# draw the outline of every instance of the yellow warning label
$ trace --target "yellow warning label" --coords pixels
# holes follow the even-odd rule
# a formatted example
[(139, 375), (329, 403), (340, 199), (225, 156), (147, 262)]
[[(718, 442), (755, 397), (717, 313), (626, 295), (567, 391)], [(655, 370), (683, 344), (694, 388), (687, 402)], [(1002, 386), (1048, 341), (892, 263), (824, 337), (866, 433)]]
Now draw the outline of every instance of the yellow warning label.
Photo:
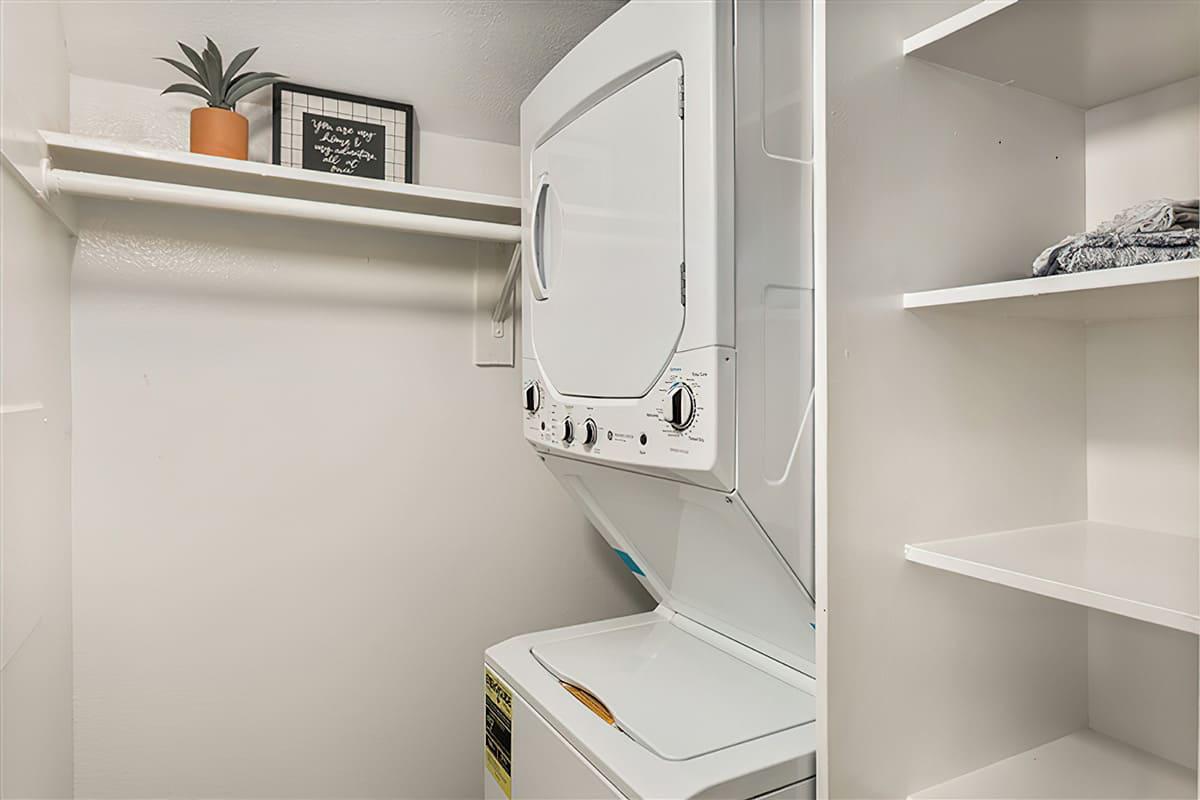
[(510, 800), (512, 796), (511, 771), (512, 719), (512, 694), (510, 689), (485, 666), (485, 763), (488, 770)]

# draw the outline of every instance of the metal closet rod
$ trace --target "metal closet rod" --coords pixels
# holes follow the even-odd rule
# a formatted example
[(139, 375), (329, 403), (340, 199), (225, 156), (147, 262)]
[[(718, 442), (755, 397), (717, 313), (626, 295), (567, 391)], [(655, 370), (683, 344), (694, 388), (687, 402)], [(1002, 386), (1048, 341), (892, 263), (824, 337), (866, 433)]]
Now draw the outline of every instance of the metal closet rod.
[(140, 201), (235, 211), (289, 218), (331, 222), (482, 241), (516, 243), (520, 241), (521, 229), (515, 225), (333, 203), (250, 193), (51, 168), (46, 173), (47, 191), (92, 197)]

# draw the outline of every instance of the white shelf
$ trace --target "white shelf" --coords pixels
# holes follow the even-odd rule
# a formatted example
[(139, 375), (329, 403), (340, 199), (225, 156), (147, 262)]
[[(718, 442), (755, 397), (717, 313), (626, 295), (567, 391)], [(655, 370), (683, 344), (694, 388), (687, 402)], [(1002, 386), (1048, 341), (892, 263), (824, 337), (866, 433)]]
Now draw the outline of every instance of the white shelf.
[(72, 198), (184, 206), (329, 224), (368, 227), (428, 235), (514, 245), (505, 257), (507, 272), (493, 268), (491, 254), (475, 260), (474, 359), (478, 366), (513, 366), (512, 299), (520, 263), (521, 201), (517, 198), (353, 177), (146, 147), (134, 144), (61, 133), (41, 131), (45, 155), (40, 173), (26, 187), (71, 229), (74, 216)]
[(1008, 316), (1095, 321), (1160, 317), (1197, 316), (1197, 282), (1200, 275), (1200, 258), (1035, 278), (1029, 278), (907, 293), (903, 295), (903, 308), (911, 310), (926, 308), (969, 307), (974, 311)]
[(1200, 539), (1089, 521), (1082, 521), (908, 545), (904, 549), (908, 561), (1190, 633), (1200, 633)]
[(1064, 798), (1088, 798), (1092, 800), (1154, 800), (1195, 799), (1197, 795), (1196, 772), (1136, 749), (1090, 730), (1085, 729), (911, 795), (909, 800), (1060, 800)]
[(45, 178), (47, 192), (197, 206), (387, 228), (490, 241), (517, 242), (520, 237), (520, 198), (516, 198), (352, 177), (162, 149), (64, 133), (42, 131), (50, 163)]
[(1107, 0), (985, 0), (904, 40), (903, 53), (1003, 84), (1009, 84), (1086, 110), (1200, 74), (1200, 3), (1172, 0), (1139, 0), (1130, 3)]

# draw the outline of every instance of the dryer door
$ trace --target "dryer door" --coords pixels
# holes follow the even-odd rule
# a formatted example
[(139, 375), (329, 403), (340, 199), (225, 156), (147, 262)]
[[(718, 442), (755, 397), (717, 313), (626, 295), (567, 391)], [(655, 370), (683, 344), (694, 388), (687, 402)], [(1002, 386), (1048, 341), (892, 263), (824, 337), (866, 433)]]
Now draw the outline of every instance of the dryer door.
[(647, 394), (673, 354), (684, 323), (683, 240), (683, 144), (679, 100), (682, 61), (673, 59), (645, 73), (592, 106), (533, 150), (532, 158), (531, 269), (526, 272), (534, 302), (528, 312), (534, 351), (551, 386), (562, 395), (635, 399)]

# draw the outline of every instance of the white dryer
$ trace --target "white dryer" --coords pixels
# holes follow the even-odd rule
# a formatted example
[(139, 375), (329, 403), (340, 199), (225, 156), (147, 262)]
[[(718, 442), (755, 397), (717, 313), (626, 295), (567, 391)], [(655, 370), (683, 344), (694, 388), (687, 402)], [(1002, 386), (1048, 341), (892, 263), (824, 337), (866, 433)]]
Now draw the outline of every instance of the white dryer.
[(486, 651), (487, 719), (485, 786), (489, 797), (710, 797), (810, 796), (815, 772), (813, 482), (815, 200), (819, 177), (823, 20), (821, 0), (680, 2), (632, 1), (596, 29), (548, 74), (522, 105), (524, 422), (526, 438), (659, 605), (654, 613), (518, 637)]

